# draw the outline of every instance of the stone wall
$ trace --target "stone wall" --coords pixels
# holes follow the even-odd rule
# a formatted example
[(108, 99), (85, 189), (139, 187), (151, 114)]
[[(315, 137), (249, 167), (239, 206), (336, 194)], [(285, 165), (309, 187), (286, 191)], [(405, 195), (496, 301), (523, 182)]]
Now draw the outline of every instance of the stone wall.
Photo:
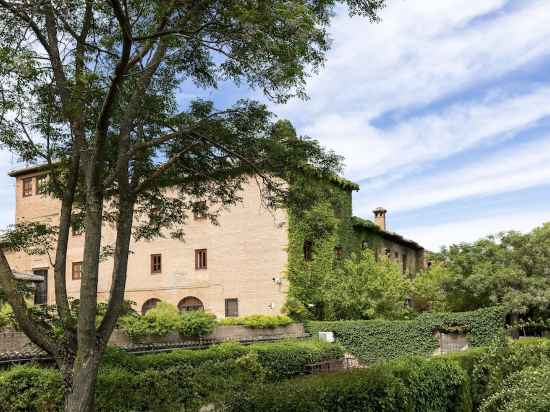
[[(144, 339), (138, 342), (132, 342), (126, 332), (122, 330), (115, 330), (109, 342), (111, 346), (130, 348), (142, 345), (175, 345), (203, 341), (214, 343), (226, 341), (241, 341), (269, 339), (297, 338), (304, 337), (305, 333), (303, 324), (296, 323), (287, 326), (270, 329), (254, 329), (241, 326), (220, 326), (215, 329), (213, 333), (201, 339), (197, 338), (182, 337), (175, 333), (162, 337)], [(22, 332), (0, 332), (0, 358), (3, 354), (20, 353), (27, 353), (31, 355), (39, 351)]]

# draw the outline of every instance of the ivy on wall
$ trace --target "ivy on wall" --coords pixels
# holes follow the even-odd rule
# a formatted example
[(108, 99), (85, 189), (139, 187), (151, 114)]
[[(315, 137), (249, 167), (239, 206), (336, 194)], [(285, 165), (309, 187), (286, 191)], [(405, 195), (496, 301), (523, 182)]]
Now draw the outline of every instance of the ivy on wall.
[[(346, 181), (334, 181), (304, 174), (289, 177), (289, 195), (291, 199), (289, 210), (289, 233), (287, 277), (289, 281), (289, 288), (286, 309), (289, 315), (297, 319), (323, 319), (325, 310), (323, 297), (326, 280), (340, 260), (350, 255), (355, 243), (352, 219), (352, 200), (351, 191), (357, 187)], [(306, 241), (310, 244), (311, 259), (304, 259), (304, 245)]]
[(438, 347), (438, 341), (434, 335), (435, 331), (449, 332), (454, 331), (464, 332), (472, 346), (476, 347), (489, 345), (495, 341), (503, 341), (505, 332), (505, 310), (500, 307), (491, 307), (472, 312), (452, 313), (425, 313), (412, 320), (394, 321), (379, 320), (343, 321), (317, 321), (307, 322), (306, 328), (309, 333), (316, 334), (320, 331), (333, 331), (337, 341), (358, 358), (368, 363), (399, 358), (410, 355), (431, 355)]

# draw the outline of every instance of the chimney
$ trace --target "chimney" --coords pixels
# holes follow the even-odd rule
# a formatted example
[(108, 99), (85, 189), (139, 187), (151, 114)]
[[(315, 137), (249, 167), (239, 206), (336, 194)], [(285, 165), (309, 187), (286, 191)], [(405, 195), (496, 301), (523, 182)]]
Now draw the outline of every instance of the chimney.
[(387, 210), (382, 207), (378, 207), (373, 211), (374, 215), (374, 219), (375, 223), (379, 226), (380, 229), (385, 230), (386, 230), (386, 216)]

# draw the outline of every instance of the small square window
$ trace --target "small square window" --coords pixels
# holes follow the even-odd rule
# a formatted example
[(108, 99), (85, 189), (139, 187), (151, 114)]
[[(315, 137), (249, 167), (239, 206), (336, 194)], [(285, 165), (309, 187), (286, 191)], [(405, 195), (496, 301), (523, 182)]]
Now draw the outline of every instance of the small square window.
[(363, 240), (362, 245), (361, 243), (361, 247), (364, 251), (365, 250), (369, 247), (369, 243), (368, 240)]
[(225, 317), (238, 317), (239, 315), (238, 303), (238, 299), (236, 298), (233, 298), (229, 299), (225, 299)]
[(158, 274), (162, 272), (162, 255), (160, 254), (155, 254), (151, 255), (151, 273), (154, 274)]
[(196, 249), (195, 252), (195, 268), (198, 269), (207, 269), (207, 249)]
[(22, 193), (23, 197), (27, 197), (32, 196), (33, 192), (33, 179), (31, 178), (24, 178), (22, 182)]
[(47, 179), (47, 175), (44, 175), (36, 177), (36, 193), (37, 195), (44, 194), (47, 192), (47, 185), (48, 181)]
[(81, 279), (82, 275), (82, 262), (73, 262), (72, 265), (72, 278), (73, 280), (77, 280)]

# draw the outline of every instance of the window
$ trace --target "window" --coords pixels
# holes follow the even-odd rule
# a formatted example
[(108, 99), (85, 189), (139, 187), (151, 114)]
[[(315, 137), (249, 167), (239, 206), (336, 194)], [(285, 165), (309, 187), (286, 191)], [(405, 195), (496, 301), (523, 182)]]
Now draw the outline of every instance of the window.
[(23, 191), (22, 193), (23, 197), (27, 197), (32, 196), (33, 192), (33, 189), (32, 178), (24, 178), (22, 182), (23, 187)]
[(406, 274), (407, 272), (407, 264), (408, 256), (406, 253), (402, 255), (402, 268), (403, 274)]
[(204, 307), (202, 301), (197, 298), (192, 296), (188, 296), (181, 300), (178, 304), (178, 308), (180, 312), (186, 312), (204, 310)]
[(336, 248), (335, 246), (335, 255), (337, 259), (341, 259), (343, 256), (343, 248), (341, 246), (337, 246)]
[(387, 249), (386, 247), (385, 252), (386, 257), (390, 258), (391, 256), (391, 251), (388, 247)]
[(36, 177), (36, 193), (37, 195), (44, 194), (47, 192), (47, 175), (44, 175)]
[(305, 239), (303, 247), (304, 259), (306, 261), (311, 261), (312, 259), (312, 247), (313, 245), (311, 241)]
[(362, 250), (366, 250), (369, 246), (369, 242), (367, 240), (363, 240), (363, 241), (361, 245)]
[(197, 220), (203, 220), (207, 218), (207, 206), (206, 201), (199, 201), (195, 206), (194, 215), (194, 219)]
[(144, 315), (150, 310), (156, 307), (159, 302), (160, 304), (160, 300), (156, 298), (153, 298), (149, 299), (143, 304), (142, 309), (142, 315)]
[(398, 252), (394, 252), (394, 256), (396, 260), (399, 259), (399, 253)]
[(43, 305), (47, 304), (48, 277), (48, 269), (33, 269), (33, 274), (43, 277), (43, 281), (35, 282), (35, 290), (34, 301), (35, 305)]
[(230, 298), (232, 299), (225, 299), (225, 316), (228, 317), (237, 317), (239, 316), (238, 305), (238, 299), (234, 298)]
[(150, 258), (151, 273), (154, 274), (158, 274), (162, 272), (162, 255), (160, 254), (152, 254)]
[(77, 280), (81, 279), (82, 273), (82, 262), (73, 262), (72, 265), (72, 278), (73, 280)]
[(206, 269), (207, 267), (207, 249), (196, 249), (195, 252), (195, 265), (196, 269)]

